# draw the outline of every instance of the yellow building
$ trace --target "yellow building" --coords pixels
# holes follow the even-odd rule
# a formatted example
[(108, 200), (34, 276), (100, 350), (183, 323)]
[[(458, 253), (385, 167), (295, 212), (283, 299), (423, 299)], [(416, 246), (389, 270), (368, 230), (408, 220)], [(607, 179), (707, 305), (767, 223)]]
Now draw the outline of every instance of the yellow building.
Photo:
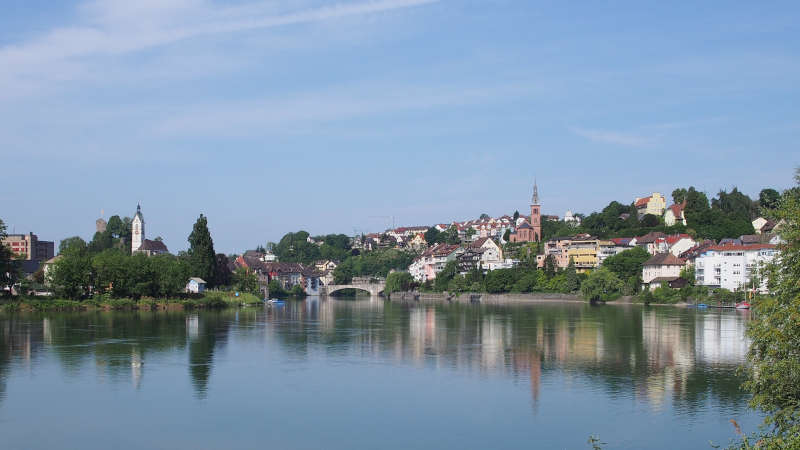
[(575, 266), (577, 272), (584, 272), (598, 267), (598, 252), (599, 242), (597, 238), (579, 238), (571, 240), (567, 253), (568, 259), (572, 260)]
[(643, 217), (644, 215), (651, 214), (659, 217), (663, 215), (666, 208), (666, 200), (660, 193), (654, 192), (651, 196), (642, 198), (636, 198), (635, 202), (635, 206), (637, 210), (637, 214), (639, 218)]

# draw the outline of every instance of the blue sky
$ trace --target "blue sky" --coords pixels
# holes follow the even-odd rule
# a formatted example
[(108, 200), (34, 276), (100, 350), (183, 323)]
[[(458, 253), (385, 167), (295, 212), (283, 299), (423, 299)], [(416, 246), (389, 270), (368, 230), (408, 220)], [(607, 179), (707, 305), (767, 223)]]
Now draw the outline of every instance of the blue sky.
[(76, 234), (90, 239), (99, 212), (131, 216), (141, 200), (150, 238), (161, 234), (172, 252), (186, 248), (192, 225), (200, 213), (207, 215), (217, 251), (237, 253), (302, 228), (313, 234), (383, 230), (392, 216), (397, 225), (430, 224), (527, 210), (533, 178), (538, 178), (544, 213), (561, 215), (568, 209), (589, 214), (613, 200), (628, 201), (653, 191), (669, 194), (675, 187), (693, 185), (710, 193), (735, 185), (753, 197), (764, 187), (788, 188), (800, 159), (800, 26), (798, 2), (565, 2), (440, 0), (240, 1), (181, 0), (93, 1), (4, 0), (0, 23), (0, 152), (3, 162), (0, 216), (15, 232), (33, 231), (43, 239), (57, 240)]

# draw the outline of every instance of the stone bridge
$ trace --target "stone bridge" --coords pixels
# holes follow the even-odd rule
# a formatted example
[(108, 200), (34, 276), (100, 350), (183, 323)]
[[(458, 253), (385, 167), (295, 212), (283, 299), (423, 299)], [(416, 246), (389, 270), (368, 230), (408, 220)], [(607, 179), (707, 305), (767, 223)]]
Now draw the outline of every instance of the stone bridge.
[(354, 282), (350, 284), (334, 285), (320, 286), (320, 295), (329, 295), (337, 291), (345, 289), (355, 289), (369, 292), (370, 296), (377, 296), (385, 290), (385, 281), (376, 281), (374, 282)]

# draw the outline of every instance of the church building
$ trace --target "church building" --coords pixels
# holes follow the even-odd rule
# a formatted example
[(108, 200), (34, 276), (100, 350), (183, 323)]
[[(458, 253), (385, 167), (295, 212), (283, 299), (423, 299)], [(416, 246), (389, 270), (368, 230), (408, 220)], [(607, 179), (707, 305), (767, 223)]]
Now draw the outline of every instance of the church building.
[(149, 240), (145, 238), (145, 222), (141, 210), (141, 206), (137, 204), (137, 211), (131, 223), (131, 254), (140, 252), (150, 256), (169, 252), (166, 246), (161, 240)]
[(541, 207), (539, 199), (537, 183), (534, 181), (533, 193), (531, 203), (531, 212), (529, 220), (525, 221), (516, 228), (515, 232), (510, 234), (510, 242), (541, 242)]

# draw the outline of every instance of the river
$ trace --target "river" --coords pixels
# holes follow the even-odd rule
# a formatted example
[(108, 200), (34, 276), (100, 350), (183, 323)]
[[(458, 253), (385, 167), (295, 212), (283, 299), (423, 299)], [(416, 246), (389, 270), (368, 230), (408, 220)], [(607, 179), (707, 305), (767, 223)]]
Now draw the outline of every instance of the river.
[(747, 312), (634, 306), (593, 306), (577, 303), (545, 303), (511, 306), (489, 305), (412, 305), (373, 300), (309, 299), (280, 306), (194, 312), (112, 312), (0, 314), (0, 437), (3, 449), (72, 448), (89, 449), (235, 449), (244, 448), (307, 449), (509, 448), (584, 449), (593, 433), (611, 449), (709, 448), (709, 440), (724, 444), (734, 436), (729, 420), (735, 419), (748, 431), (754, 431), (762, 419), (747, 408), (748, 397), (740, 390), (735, 368), (745, 360)]

